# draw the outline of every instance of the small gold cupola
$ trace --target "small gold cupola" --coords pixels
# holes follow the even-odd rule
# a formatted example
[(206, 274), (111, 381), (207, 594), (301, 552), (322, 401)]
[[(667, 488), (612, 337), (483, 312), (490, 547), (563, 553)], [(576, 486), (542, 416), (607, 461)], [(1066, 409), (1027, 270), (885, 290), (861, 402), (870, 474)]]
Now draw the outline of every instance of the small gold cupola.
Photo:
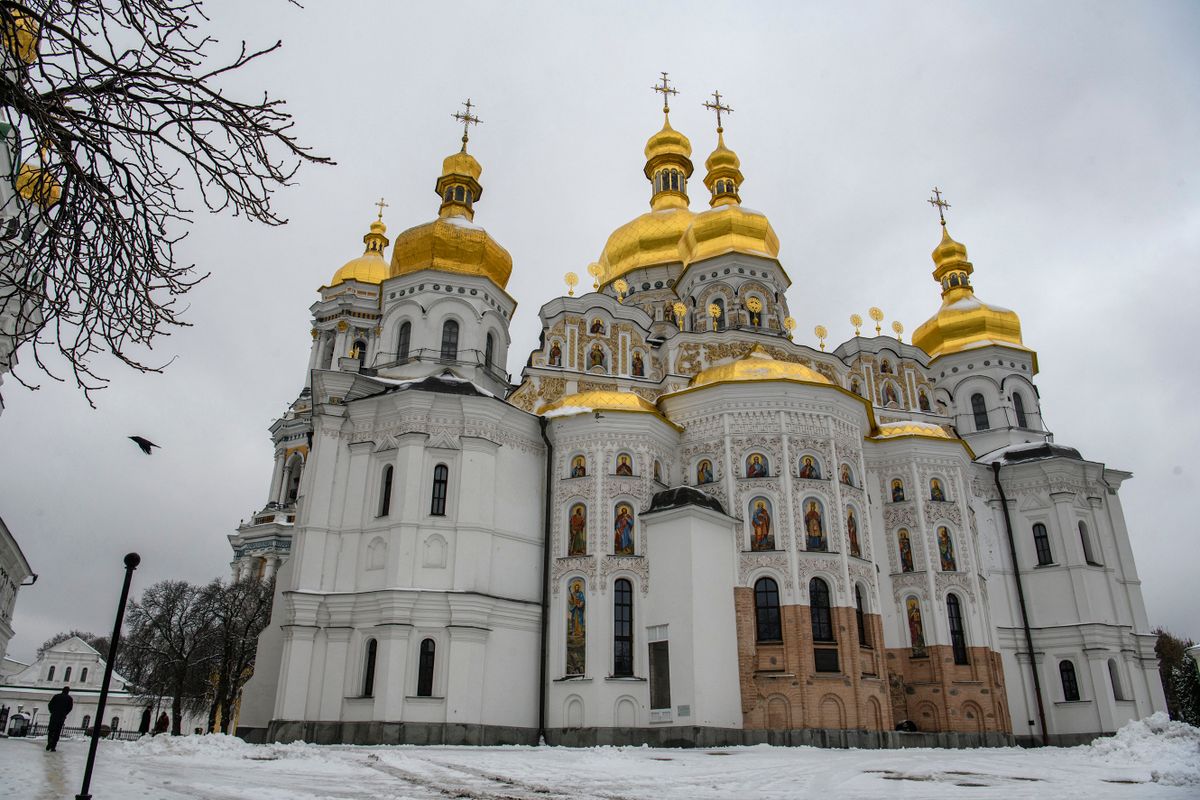
[(1014, 311), (985, 303), (976, 297), (969, 278), (975, 269), (967, 257), (967, 248), (949, 235), (943, 211), (950, 206), (942, 199), (940, 191), (934, 187), (934, 197), (929, 202), (938, 208), (942, 232), (941, 240), (931, 255), (935, 268), (932, 274), (942, 287), (942, 307), (913, 333), (912, 343), (934, 357), (986, 345), (1003, 345), (1024, 350), (1019, 317)]
[(707, 173), (704, 179), (704, 183), (711, 193), (710, 206), (714, 207), (723, 205), (740, 204), (739, 188), (744, 178), (740, 170), (740, 160), (734, 151), (727, 147), (723, 138), (722, 112), (730, 113), (734, 110), (730, 107), (722, 104), (719, 91), (713, 91), (714, 102), (704, 102), (704, 107), (716, 112), (718, 140), (716, 147), (706, 160)]
[(663, 72), (660, 84), (651, 88), (663, 95), (664, 124), (661, 130), (649, 138), (644, 151), (646, 159), (644, 173), (652, 185), (651, 209), (658, 210), (689, 207), (686, 183), (694, 170), (691, 160), (692, 148), (688, 138), (671, 127), (669, 119), (669, 97), (679, 91), (670, 87), (667, 73)]
[(363, 255), (349, 261), (336, 272), (328, 285), (332, 287), (349, 280), (379, 285), (388, 277), (388, 265), (383, 253), (389, 242), (386, 233), (386, 226), (382, 221), (382, 209), (388, 205), (381, 199), (376, 205), (379, 209), (377, 220), (371, 222), (368, 233), (363, 236), (365, 247)]
[(478, 180), (482, 172), (482, 168), (476, 159), (466, 151), (469, 138), (469, 126), (482, 121), (470, 112), (473, 106), (469, 98), (464, 104), (466, 112), (455, 112), (452, 116), (463, 123), (462, 145), (460, 151), (451, 155), (444, 159), (442, 173), (437, 181), (435, 189), (442, 201), (439, 211), (439, 217), (443, 218), (455, 216), (473, 220), (474, 213), (473, 202), (482, 196), (482, 187)]

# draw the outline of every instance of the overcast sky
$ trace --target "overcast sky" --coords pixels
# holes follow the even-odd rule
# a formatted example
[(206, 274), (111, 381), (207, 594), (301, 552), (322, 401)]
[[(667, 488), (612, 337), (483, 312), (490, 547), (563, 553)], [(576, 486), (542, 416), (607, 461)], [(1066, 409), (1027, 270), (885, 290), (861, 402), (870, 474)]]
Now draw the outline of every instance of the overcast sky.
[[(671, 120), (693, 143), (698, 178), (715, 140), (714, 119), (700, 104), (717, 88), (736, 111), (726, 121), (726, 141), (742, 157), (745, 205), (768, 214), (780, 238), (799, 341), (813, 343), (812, 326), (826, 324), (833, 345), (852, 334), (847, 316), (876, 304), (911, 331), (940, 305), (929, 253), (940, 239), (935, 212), (925, 201), (935, 183), (946, 193), (950, 232), (968, 246), (980, 298), (1019, 311), (1026, 344), (1038, 352), (1044, 415), (1058, 442), (1077, 447), (1086, 457), (1135, 474), (1121, 492), (1151, 623), (1200, 639), (1196, 543), (1198, 425), (1183, 419), (1200, 389), (1200, 365), (1187, 337), (1195, 330), (1200, 256), (1200, 4), (1184, 2), (769, 4), (729, 3), (449, 4), (232, 2), (206, 4), (223, 46), (283, 40), (285, 49), (229, 84), (245, 96), (265, 90), (287, 99), (302, 138), (339, 165), (306, 169), (277, 202), (291, 224), (268, 229), (227, 217), (199, 215), (180, 254), (213, 276), (189, 295), (191, 328), (159, 342), (155, 355), (178, 358), (164, 375), (142, 375), (108, 365), (113, 382), (93, 412), (73, 387), (46, 381), (32, 394), (8, 378), (0, 427), (0, 512), (41, 579), (19, 592), (10, 655), (28, 660), (45, 637), (72, 627), (108, 632), (126, 551), (142, 554), (134, 592), (166, 577), (201, 581), (228, 574), (228, 533), (265, 502), (273, 456), (267, 428), (303, 386), (315, 289), (362, 249), (361, 239), (382, 194), (391, 234), (436, 216), (435, 178), (461, 132), (450, 116), (469, 95), (484, 122), (472, 134), (471, 150), (485, 167), (476, 218), (514, 257), (509, 291), (519, 302), (508, 366), (515, 377), (537, 341), (537, 307), (564, 290), (560, 275), (596, 260), (610, 231), (648, 208), (642, 147), (662, 121), (651, 83), (666, 69), (679, 88)], [(124, 437), (141, 433), (163, 447), (147, 459)], [(694, 177), (692, 208), (705, 208), (703, 187)]]

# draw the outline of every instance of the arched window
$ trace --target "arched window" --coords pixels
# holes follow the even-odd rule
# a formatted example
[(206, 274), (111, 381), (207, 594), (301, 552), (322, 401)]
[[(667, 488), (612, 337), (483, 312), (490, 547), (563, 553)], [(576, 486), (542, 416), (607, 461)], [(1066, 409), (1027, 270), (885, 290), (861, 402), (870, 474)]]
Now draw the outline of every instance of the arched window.
[(88, 668), (84, 667), (81, 671), (80, 678), (80, 683), (86, 683), (88, 675)]
[(714, 322), (714, 329), (719, 331), (725, 329), (726, 324), (725, 304), (723, 298), (718, 298), (713, 301), (713, 303), (719, 310), (719, 314)]
[(810, 584), (810, 605), (813, 641), (834, 641), (834, 636), (831, 617), (830, 598), (828, 586), (822, 578), (813, 578)]
[(629, 580), (623, 578), (615, 581), (614, 588), (614, 650), (613, 675), (619, 677), (633, 676), (633, 599), (632, 585)]
[(494, 360), (495, 350), (495, 336), (490, 332), (486, 335), (484, 361), (486, 366), (492, 366)]
[(1060, 678), (1062, 685), (1064, 701), (1071, 702), (1080, 700), (1080, 697), (1075, 668), (1071, 661), (1064, 660), (1059, 663)]
[(465, 192), (463, 186), (454, 186), (455, 201), (463, 201), (465, 197)]
[(960, 665), (969, 664), (960, 601), (956, 594), (949, 594), (946, 599), (948, 620), (954, 663)]
[(1118, 667), (1115, 659), (1109, 659), (1107, 663), (1112, 691), (1114, 700), (1123, 701), (1127, 699), (1124, 693), (1120, 678)]
[(871, 647), (865, 622), (865, 609), (860, 586), (856, 584), (855, 589), (856, 619), (859, 643), (861, 647)]
[(52, 664), (49, 669), (47, 677), (47, 681), (54, 681), (56, 667)]
[(399, 328), (397, 343), (397, 361), (406, 361), (409, 357), (411, 342), (411, 334), (412, 326), (410, 321), (404, 321)]
[(672, 170), (670, 175), (671, 179), (671, 190), (679, 190), (680, 186), (679, 177), (680, 179), (680, 174), (677, 170)]
[(433, 639), (427, 638), (420, 643), (419, 655), (417, 697), (431, 697), (433, 693), (433, 686), (436, 644)]
[(1053, 564), (1051, 551), (1046, 526), (1040, 523), (1036, 523), (1033, 527), (1033, 534), (1036, 551), (1038, 566)]
[(1086, 563), (1092, 565), (1100, 565), (1094, 555), (1089, 533), (1085, 522), (1081, 520), (1078, 524), (1078, 528), (1083, 552)]
[(1027, 419), (1022, 395), (1014, 392), (1013, 397), (1013, 402), (1017, 426), (1020, 428), (1028, 428)]
[(454, 320), (448, 320), (443, 323), (440, 358), (444, 360), (457, 360), (458, 354), (459, 330), (458, 322)]
[(756, 638), (759, 643), (770, 642), (782, 642), (782, 634), (779, 593), (777, 584), (772, 578), (764, 577), (755, 582), (755, 604)]
[(110, 723), (110, 727), (112, 731), (117, 731), (120, 727), (120, 720), (118, 716), (112, 716)]
[(90, 715), (84, 715), (82, 722), (82, 727), (86, 733), (90, 726), (91, 719)]
[(352, 347), (352, 351), (360, 366), (365, 365), (367, 346), (366, 342), (362, 340), (356, 340)]
[(976, 393), (971, 396), (971, 403), (974, 420), (974, 424), (977, 431), (984, 431), (990, 428), (987, 409), (985, 400), (982, 394)]
[(444, 464), (439, 464), (434, 468), (431, 507), (430, 515), (441, 516), (445, 515), (448, 484), (448, 467)]
[(363, 677), (363, 682), (362, 697), (373, 697), (378, 644), (376, 639), (372, 638), (367, 641)]
[(68, 666), (65, 671), (63, 678), (64, 683), (69, 683), (71, 679), (72, 671), (73, 668), (70, 666)]
[(387, 516), (390, 512), (390, 505), (392, 489), (394, 470), (393, 466), (389, 464), (384, 467), (382, 472), (380, 502), (379, 512), (378, 516)]
[(292, 458), (287, 467), (287, 472), (286, 489), (284, 497), (284, 503), (288, 505), (295, 503), (298, 497), (298, 493), (303, 467), (303, 457), (297, 453)]

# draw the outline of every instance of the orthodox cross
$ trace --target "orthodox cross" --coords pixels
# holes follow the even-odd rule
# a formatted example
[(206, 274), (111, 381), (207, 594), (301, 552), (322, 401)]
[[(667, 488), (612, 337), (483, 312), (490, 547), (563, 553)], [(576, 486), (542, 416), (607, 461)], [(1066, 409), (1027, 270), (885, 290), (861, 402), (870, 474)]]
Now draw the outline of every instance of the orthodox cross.
[(706, 102), (702, 105), (708, 109), (715, 111), (717, 118), (717, 132), (723, 132), (721, 117), (722, 112), (727, 113), (732, 113), (733, 109), (730, 107), (721, 103), (721, 97), (718, 90), (712, 93), (715, 102)]
[(383, 198), (381, 197), (379, 201), (374, 204), (378, 209), (378, 214), (377, 218), (380, 222), (382, 219), (383, 209), (390, 206), (385, 203)]
[(678, 94), (678, 90), (670, 87), (669, 80), (667, 72), (662, 72), (661, 85), (654, 85), (651, 90), (663, 94), (663, 109), (664, 113), (669, 112), (669, 99), (670, 95)]
[(469, 125), (474, 124), (478, 124), (482, 121), (476, 116), (471, 113), (473, 105), (469, 97), (463, 104), (465, 107), (465, 112), (455, 112), (452, 116), (463, 123), (464, 129), (462, 140), (465, 151), (465, 146), (468, 140), (468, 135)]
[(926, 201), (937, 208), (942, 227), (946, 225), (944, 214), (944, 210), (952, 206), (943, 200), (939, 189), (935, 186), (933, 189), (934, 197)]

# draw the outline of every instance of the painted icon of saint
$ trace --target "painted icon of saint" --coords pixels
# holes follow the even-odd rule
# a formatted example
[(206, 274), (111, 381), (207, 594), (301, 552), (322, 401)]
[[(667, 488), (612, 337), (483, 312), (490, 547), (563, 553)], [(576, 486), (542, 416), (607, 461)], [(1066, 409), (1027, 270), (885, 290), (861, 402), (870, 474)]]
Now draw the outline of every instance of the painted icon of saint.
[(632, 507), (624, 502), (616, 506), (616, 516), (614, 522), (614, 555), (633, 555), (635, 551), (634, 538), (634, 519)]
[(597, 344), (592, 346), (589, 356), (589, 369), (597, 367), (603, 368), (605, 365), (605, 355), (603, 349)]
[(572, 478), (585, 477), (587, 473), (586, 466), (586, 460), (584, 456), (578, 455), (572, 461), (571, 470), (570, 474)]
[(618, 454), (617, 464), (615, 470), (616, 474), (620, 476), (631, 476), (633, 473), (632, 468), (631, 457), (627, 454)]
[(903, 502), (905, 499), (904, 483), (899, 479), (893, 479), (891, 486), (892, 502)]
[(549, 354), (549, 366), (561, 366), (561, 348), (558, 342), (556, 341), (552, 343)]
[(891, 374), (892, 370), (890, 362), (886, 360), (881, 363), (880, 372), (886, 374)]
[(753, 532), (752, 536), (751, 549), (755, 551), (770, 550), (775, 550), (775, 543), (771, 528), (771, 516), (765, 499), (756, 499), (754, 505), (751, 520)]
[(909, 532), (903, 528), (898, 531), (898, 538), (899, 552), (902, 572), (914, 572), (914, 567), (913, 556)]
[(938, 528), (938, 542), (941, 567), (942, 571), (956, 571), (956, 561), (954, 550), (953, 541), (947, 528), (943, 526)]
[(860, 382), (854, 379), (851, 384), (851, 391), (857, 395), (862, 396), (862, 392)]
[(697, 484), (705, 484), (713, 481), (713, 469), (712, 462), (706, 459), (704, 459), (697, 463), (696, 474)]
[(581, 675), (585, 674), (586, 658), (586, 599), (583, 580), (577, 578), (570, 581), (567, 594), (567, 602), (566, 675)]
[(810, 499), (804, 515), (804, 521), (806, 536), (806, 549), (813, 551), (823, 551), (827, 549), (823, 525), (822, 515), (817, 501)]
[(906, 602), (906, 613), (910, 634), (913, 656), (920, 657), (925, 656), (925, 645), (923, 633), (923, 625), (919, 601), (914, 597), (909, 597)]
[(940, 482), (938, 479), (935, 478), (930, 480), (930, 497), (932, 501), (944, 502), (946, 498)]
[(884, 383), (883, 394), (884, 405), (892, 404), (893, 403), (898, 404), (899, 402), (895, 389), (891, 383)]
[(839, 479), (842, 484), (847, 485), (853, 485), (852, 477), (850, 468), (848, 464), (841, 464)]
[(635, 351), (632, 357), (632, 375), (638, 377), (643, 377), (645, 373), (644, 370), (644, 362), (641, 353)]
[(662, 483), (661, 466), (659, 461), (655, 460), (653, 463), (652, 474), (655, 481)]
[(813, 457), (807, 455), (802, 458), (801, 467), (799, 473), (799, 477), (805, 479), (821, 479), (820, 468)]
[(762, 455), (757, 453), (750, 456), (747, 466), (747, 477), (753, 478), (768, 477), (768, 469), (766, 461)]
[(858, 538), (857, 523), (853, 509), (848, 509), (846, 523), (849, 542), (850, 554), (860, 558), (861, 554)]
[(568, 556), (585, 555), (587, 550), (587, 524), (586, 509), (583, 504), (577, 504), (572, 507), (569, 519), (569, 541)]
[(593, 334), (603, 335), (605, 331), (604, 322), (598, 318), (592, 321), (590, 328), (590, 333)]
[(923, 391), (919, 395), (919, 406), (921, 410), (927, 412), (931, 411), (931, 407), (929, 399), (927, 395)]

